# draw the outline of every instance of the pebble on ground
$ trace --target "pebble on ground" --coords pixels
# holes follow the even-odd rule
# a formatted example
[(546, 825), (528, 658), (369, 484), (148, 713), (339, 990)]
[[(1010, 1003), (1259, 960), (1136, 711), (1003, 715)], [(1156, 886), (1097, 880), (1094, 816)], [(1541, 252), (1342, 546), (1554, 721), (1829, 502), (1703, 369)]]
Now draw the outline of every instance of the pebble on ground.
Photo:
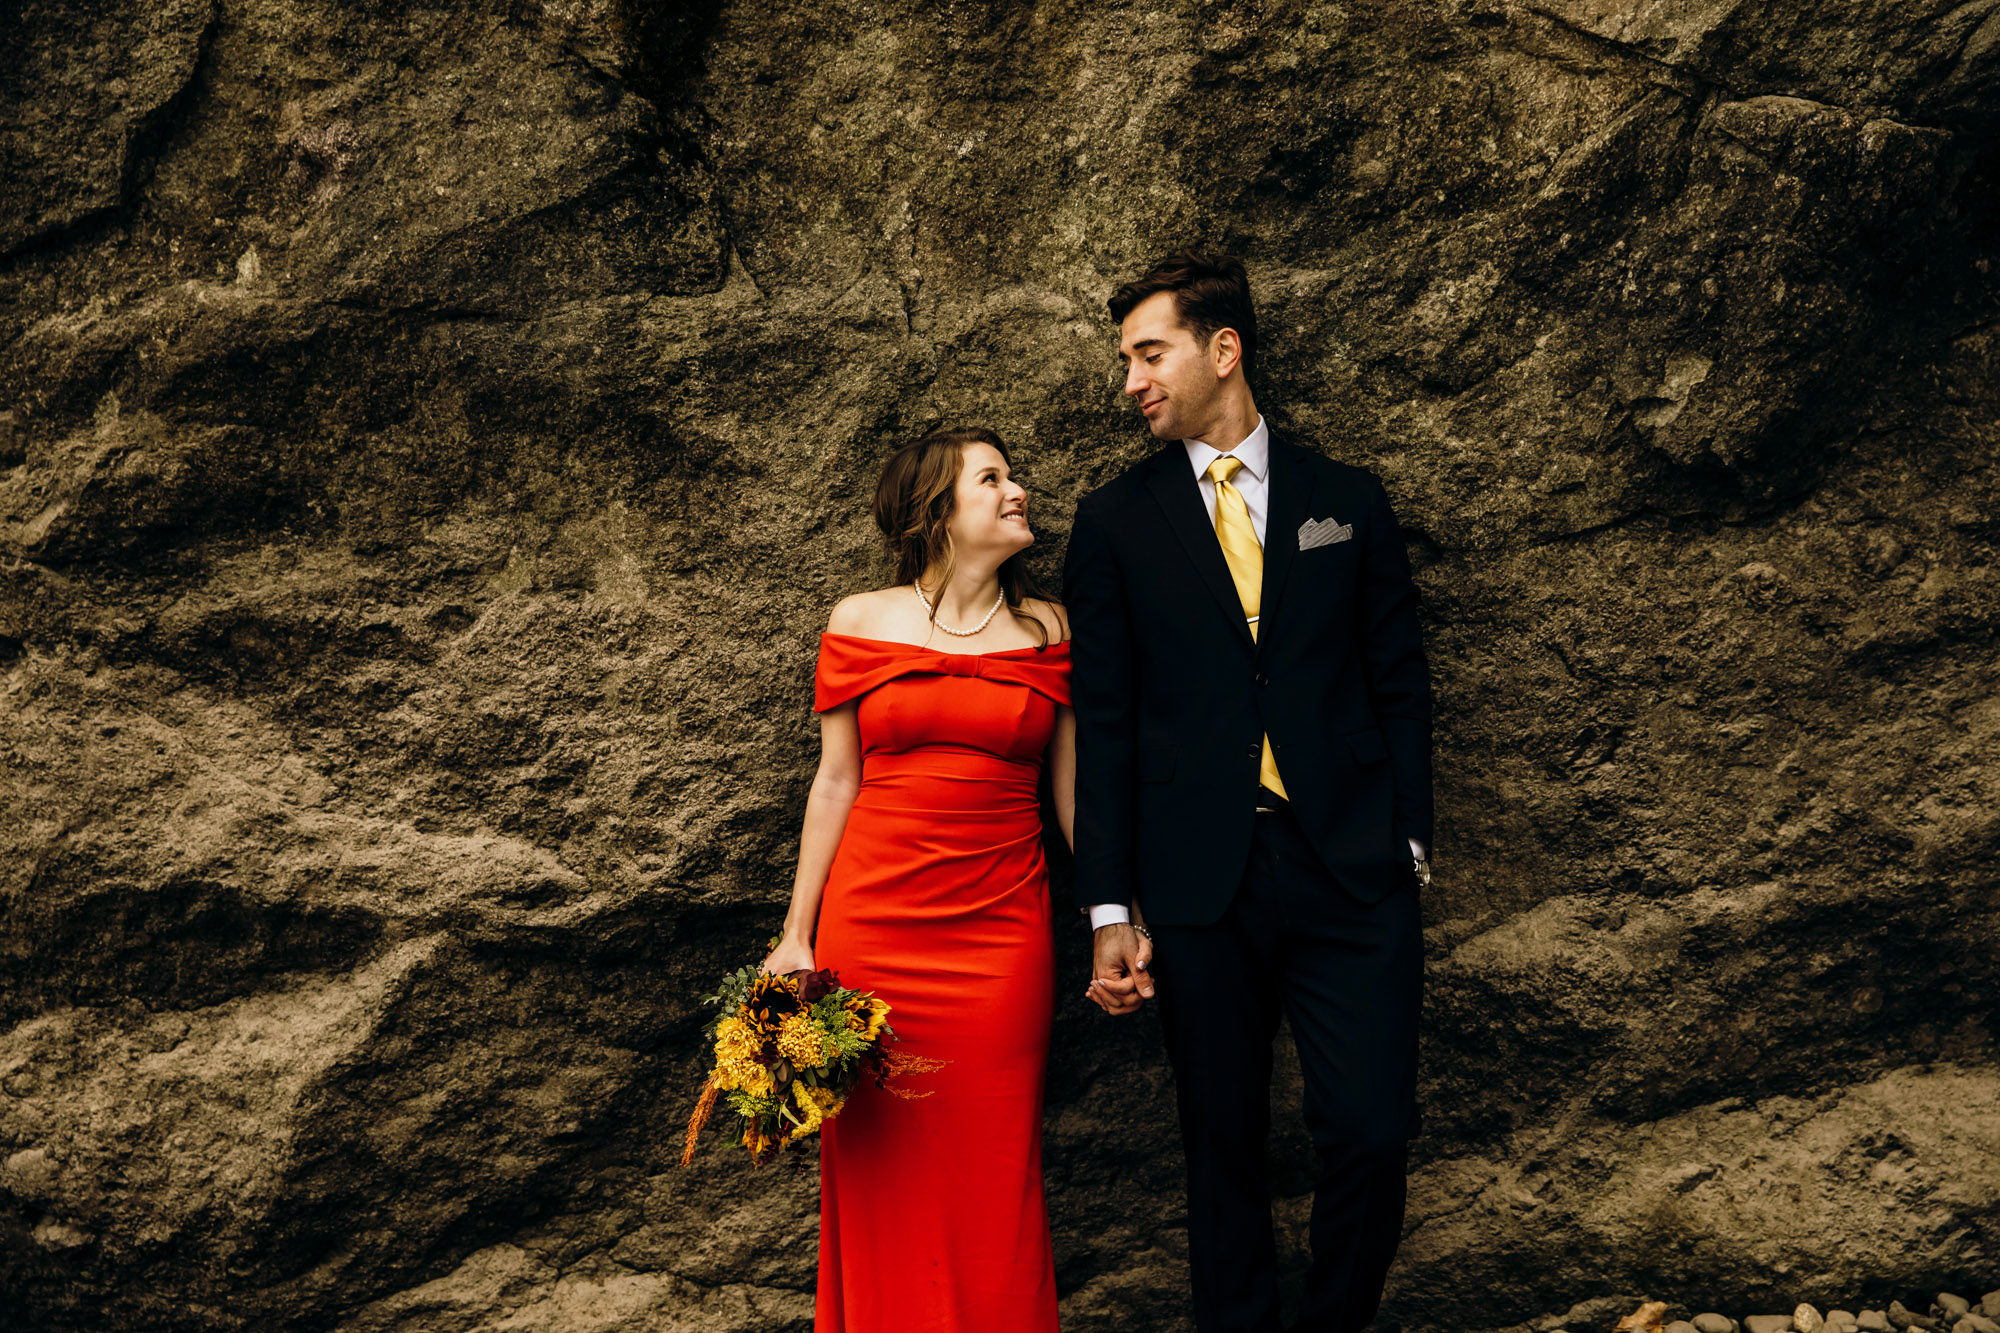
[[(1649, 1301), (1617, 1322), (1616, 1333), (2000, 1333), (2000, 1289), (1994, 1289), (1975, 1302), (1950, 1292), (1939, 1292), (1922, 1315), (1893, 1299), (1885, 1309), (1862, 1308), (1858, 1313), (1836, 1308), (1822, 1314), (1816, 1306), (1802, 1302), (1789, 1314), (1748, 1314), (1739, 1319), (1712, 1312), (1698, 1313), (1690, 1319), (1666, 1320), (1667, 1302)], [(1556, 1327), (1544, 1330), (1537, 1326), (1538, 1333), (1573, 1333), (1570, 1328)], [(1573, 1310), (1568, 1318), (1576, 1319), (1582, 1311)], [(1581, 1324), (1574, 1333), (1586, 1333)]]

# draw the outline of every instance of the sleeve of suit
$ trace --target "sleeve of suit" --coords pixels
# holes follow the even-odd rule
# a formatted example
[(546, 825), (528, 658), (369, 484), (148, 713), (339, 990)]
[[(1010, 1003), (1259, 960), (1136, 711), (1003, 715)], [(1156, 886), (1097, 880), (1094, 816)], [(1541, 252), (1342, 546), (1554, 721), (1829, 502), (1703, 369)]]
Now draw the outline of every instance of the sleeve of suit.
[(1136, 662), (1120, 571), (1104, 530), (1085, 503), (1077, 511), (1065, 558), (1064, 591), (1071, 622), (1071, 687), (1076, 720), (1075, 864), (1076, 898), (1080, 904), (1129, 906), (1133, 898), (1134, 782), (1136, 759)]
[(1418, 599), (1401, 533), (1384, 488), (1371, 476), (1370, 488), (1376, 511), (1368, 525), (1362, 596), (1362, 645), (1372, 703), (1389, 751), (1396, 785), (1395, 816), (1398, 833), (1428, 848), (1433, 840), (1432, 751), (1433, 698), (1418, 614)]

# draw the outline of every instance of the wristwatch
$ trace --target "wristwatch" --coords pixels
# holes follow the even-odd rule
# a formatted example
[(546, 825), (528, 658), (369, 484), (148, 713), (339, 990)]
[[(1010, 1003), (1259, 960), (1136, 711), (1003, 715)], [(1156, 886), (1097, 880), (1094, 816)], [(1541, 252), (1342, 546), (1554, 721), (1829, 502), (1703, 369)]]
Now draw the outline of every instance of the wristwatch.
[(1427, 857), (1415, 857), (1413, 861), (1414, 873), (1418, 884), (1422, 887), (1428, 888), (1432, 883), (1430, 864)]

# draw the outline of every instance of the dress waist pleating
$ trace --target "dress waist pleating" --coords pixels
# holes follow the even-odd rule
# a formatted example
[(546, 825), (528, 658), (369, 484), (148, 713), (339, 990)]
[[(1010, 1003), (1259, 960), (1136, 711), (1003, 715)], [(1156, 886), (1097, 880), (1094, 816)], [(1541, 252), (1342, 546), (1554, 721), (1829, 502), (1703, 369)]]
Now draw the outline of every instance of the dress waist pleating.
[(1034, 817), (1038, 809), (1039, 760), (1015, 761), (979, 750), (939, 746), (901, 752), (878, 752), (865, 755), (856, 806), (883, 810), (910, 809)]

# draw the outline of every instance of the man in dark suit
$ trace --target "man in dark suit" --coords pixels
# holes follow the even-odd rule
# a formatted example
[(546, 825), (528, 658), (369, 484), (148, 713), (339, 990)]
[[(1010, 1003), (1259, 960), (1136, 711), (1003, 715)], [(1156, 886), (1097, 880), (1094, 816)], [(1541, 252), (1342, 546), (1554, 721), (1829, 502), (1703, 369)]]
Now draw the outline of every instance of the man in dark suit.
[(1275, 1248), (1265, 1171), (1272, 1047), (1281, 1013), (1288, 1018), (1304, 1072), (1305, 1114), (1321, 1163), (1310, 1223), (1312, 1263), (1297, 1331), (1350, 1333), (1371, 1321), (1402, 1229), (1408, 1140), (1416, 1134), (1415, 1063), (1422, 966), (1418, 890), (1432, 833), (1430, 687), (1407, 556), (1384, 489), (1373, 475), (1269, 434), (1246, 379), (1258, 346), (1247, 277), (1240, 261), (1183, 250), (1111, 297), (1130, 394), (1164, 447), (1079, 503), (1065, 562), (1077, 735), (1075, 875), (1095, 931), (1092, 998), (1112, 1013), (1131, 1012), (1158, 987), (1188, 1166), (1190, 1259), (1196, 1324), (1201, 1333), (1279, 1330)]

